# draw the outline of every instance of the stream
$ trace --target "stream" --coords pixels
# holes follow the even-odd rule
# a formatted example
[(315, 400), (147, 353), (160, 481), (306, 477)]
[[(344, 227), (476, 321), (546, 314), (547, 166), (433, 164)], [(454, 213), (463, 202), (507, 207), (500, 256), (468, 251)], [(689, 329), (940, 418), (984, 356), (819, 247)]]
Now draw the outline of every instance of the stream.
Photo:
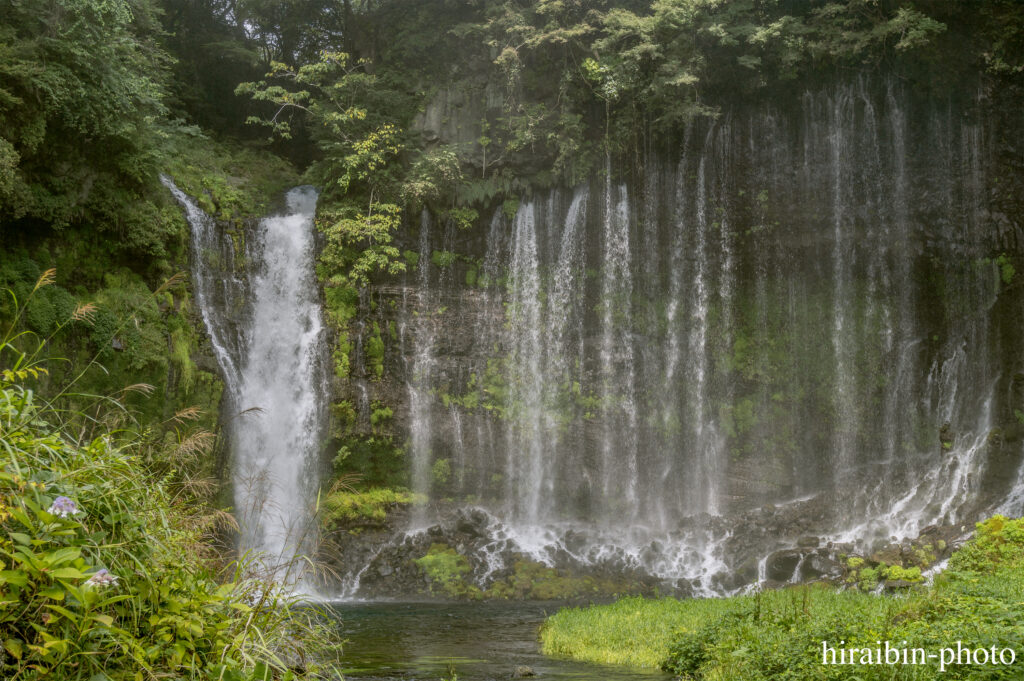
[(622, 681), (644, 679), (651, 681), (670, 679), (669, 675), (653, 670), (640, 670), (580, 663), (541, 655), (537, 632), (543, 620), (562, 604), (547, 602), (420, 603), (414, 602), (348, 602), (331, 604), (330, 610), (337, 618), (345, 643), (343, 658), (345, 678), (352, 681), (363, 679), (388, 679), (408, 681), (438, 681), (449, 678), (452, 668), (460, 681), (498, 681), (511, 678), (516, 667), (527, 666), (535, 673), (537, 679)]

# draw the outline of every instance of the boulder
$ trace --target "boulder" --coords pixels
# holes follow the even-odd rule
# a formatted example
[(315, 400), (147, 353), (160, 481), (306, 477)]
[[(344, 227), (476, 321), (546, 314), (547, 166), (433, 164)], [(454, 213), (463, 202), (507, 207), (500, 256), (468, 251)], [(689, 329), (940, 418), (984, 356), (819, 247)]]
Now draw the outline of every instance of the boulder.
[(766, 564), (766, 576), (769, 580), (786, 583), (792, 579), (804, 553), (798, 549), (785, 549), (774, 552), (768, 556)]

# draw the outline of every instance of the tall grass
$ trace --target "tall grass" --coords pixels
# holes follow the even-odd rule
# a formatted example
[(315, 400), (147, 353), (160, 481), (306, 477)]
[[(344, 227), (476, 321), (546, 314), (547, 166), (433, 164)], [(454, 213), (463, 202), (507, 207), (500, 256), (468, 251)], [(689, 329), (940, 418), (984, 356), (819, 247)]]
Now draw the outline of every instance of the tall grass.
[[(216, 483), (201, 476), (199, 461), (212, 445), (213, 435), (189, 426), (197, 411), (182, 409), (163, 424), (122, 428), (132, 420), (117, 394), (93, 401), (86, 413), (75, 413), (57, 406), (72, 388), (64, 385), (48, 398), (41, 398), (32, 387), (46, 371), (42, 341), (15, 329), (17, 314), (0, 344), (0, 678), (8, 680), (140, 681), (162, 679), (238, 681), (297, 679), (327, 669), (338, 650), (322, 625), (321, 614), (287, 595), (276, 585), (256, 577), (248, 561), (225, 561), (223, 553), (210, 549), (210, 538), (234, 523), (232, 517), (203, 503)], [(36, 290), (53, 280), (51, 271), (38, 282)]]

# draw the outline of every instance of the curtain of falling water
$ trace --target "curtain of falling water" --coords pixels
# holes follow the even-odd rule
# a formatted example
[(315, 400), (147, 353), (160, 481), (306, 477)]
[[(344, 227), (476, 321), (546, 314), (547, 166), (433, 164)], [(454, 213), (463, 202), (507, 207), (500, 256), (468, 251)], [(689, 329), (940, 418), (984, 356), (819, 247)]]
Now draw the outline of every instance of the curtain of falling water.
[[(989, 456), (988, 437), (996, 422), (1000, 353), (990, 311), (999, 293), (995, 241), (985, 217), (987, 155), (984, 126), (945, 103), (914, 102), (894, 84), (859, 82), (805, 95), (794, 111), (747, 111), (689, 125), (681, 148), (650, 151), (635, 181), (619, 183), (610, 159), (605, 179), (523, 200), (513, 218), (496, 211), (488, 229), (478, 291), (421, 276), (420, 297), (458, 296), (475, 309), (469, 361), (474, 383), (446, 385), (454, 397), (474, 396), (453, 410), (419, 388), (413, 398), (412, 438), (419, 490), (431, 488), (423, 476), (433, 460), (449, 457), (459, 468), (445, 494), (485, 505), (530, 547), (557, 546), (587, 560), (620, 551), (662, 576), (706, 576), (710, 554), (685, 518), (739, 511), (825, 493), (831, 535), (858, 539), (912, 534), (928, 523), (957, 521), (977, 497)], [(422, 352), (458, 329), (418, 321), (413, 377), (444, 373), (446, 357)], [(435, 433), (458, 431), (457, 449)]]

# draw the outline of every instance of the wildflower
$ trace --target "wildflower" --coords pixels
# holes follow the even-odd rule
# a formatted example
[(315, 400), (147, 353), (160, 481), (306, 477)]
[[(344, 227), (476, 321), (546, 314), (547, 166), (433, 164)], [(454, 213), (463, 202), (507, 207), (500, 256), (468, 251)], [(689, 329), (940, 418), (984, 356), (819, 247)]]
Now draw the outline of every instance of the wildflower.
[(88, 586), (107, 586), (116, 585), (118, 577), (108, 572), (106, 568), (101, 568), (93, 574), (85, 583)]
[(64, 518), (78, 514), (82, 512), (74, 501), (64, 496), (58, 496), (49, 507), (48, 512), (53, 515)]

